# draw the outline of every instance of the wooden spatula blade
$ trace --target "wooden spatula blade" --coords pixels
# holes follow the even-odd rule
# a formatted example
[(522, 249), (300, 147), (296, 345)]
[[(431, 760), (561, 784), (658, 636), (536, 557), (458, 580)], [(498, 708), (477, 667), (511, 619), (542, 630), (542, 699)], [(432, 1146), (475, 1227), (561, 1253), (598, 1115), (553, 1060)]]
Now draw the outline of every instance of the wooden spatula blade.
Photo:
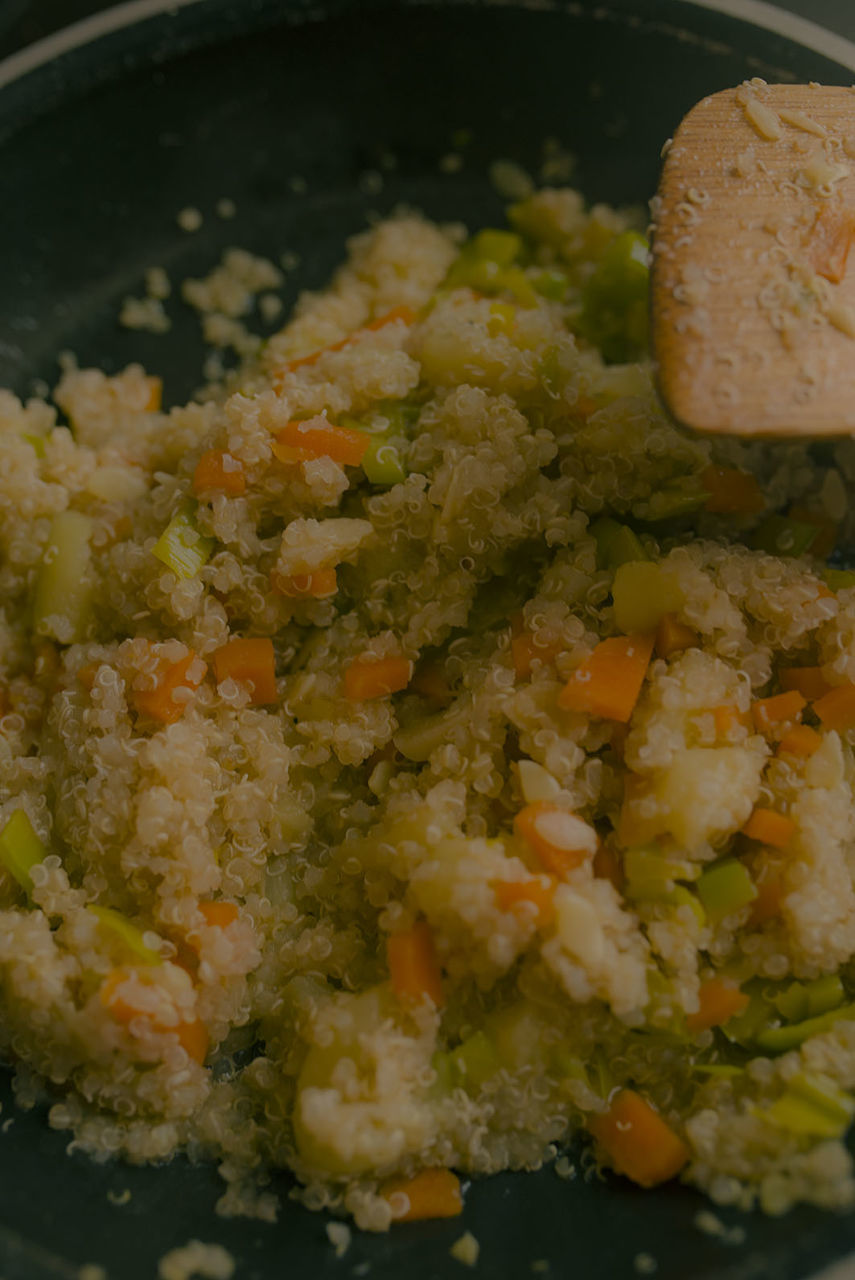
[(667, 152), (654, 211), (651, 308), (654, 356), (662, 398), (678, 421), (702, 431), (743, 435), (828, 436), (855, 432), (855, 250), (847, 262), (849, 244), (855, 234), (855, 89), (838, 87), (770, 85), (757, 81), (704, 98), (683, 120)]

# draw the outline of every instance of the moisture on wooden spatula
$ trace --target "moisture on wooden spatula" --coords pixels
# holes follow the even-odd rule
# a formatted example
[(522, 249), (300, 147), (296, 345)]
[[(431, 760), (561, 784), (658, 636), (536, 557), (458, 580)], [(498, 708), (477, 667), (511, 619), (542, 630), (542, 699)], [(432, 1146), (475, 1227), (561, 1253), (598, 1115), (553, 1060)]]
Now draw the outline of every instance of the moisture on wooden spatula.
[(744, 435), (819, 436), (855, 432), (855, 252), (847, 271), (848, 250), (855, 233), (855, 88), (770, 84), (754, 81), (704, 99), (685, 117), (668, 148), (654, 210), (651, 313), (653, 350), (662, 398), (678, 421), (703, 431)]

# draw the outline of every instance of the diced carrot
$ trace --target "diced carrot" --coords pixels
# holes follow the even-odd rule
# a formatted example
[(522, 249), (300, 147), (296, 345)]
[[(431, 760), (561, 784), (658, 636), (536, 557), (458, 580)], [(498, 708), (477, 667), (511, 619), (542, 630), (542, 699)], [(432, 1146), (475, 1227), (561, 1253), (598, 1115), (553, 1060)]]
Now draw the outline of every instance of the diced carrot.
[(592, 864), (593, 873), (595, 877), (609, 880), (618, 892), (622, 891), (625, 879), (621, 860), (616, 850), (607, 844), (601, 844), (594, 856)]
[(443, 664), (439, 661), (422, 661), (417, 667), (410, 683), (412, 690), (428, 698), (442, 702), (446, 701), (451, 697), (453, 692), (449, 683)]
[(499, 881), (494, 883), (494, 893), (499, 910), (505, 912), (511, 911), (517, 903), (529, 904), (535, 908), (536, 923), (541, 927), (546, 927), (552, 922), (555, 912), (553, 899), (555, 887), (554, 880), (539, 876), (520, 881)]
[(737, 726), (750, 727), (750, 718), (747, 714), (740, 711), (735, 705), (722, 705), (712, 709), (714, 720), (715, 735), (717, 739), (725, 739), (729, 737)]
[(751, 839), (775, 848), (783, 849), (788, 846), (795, 830), (795, 824), (790, 817), (767, 808), (757, 807), (742, 828), (742, 833)]
[(246, 491), (246, 477), (241, 463), (230, 454), (220, 450), (209, 450), (201, 454), (194, 473), (193, 490), (197, 496), (205, 492), (212, 491), (222, 492), (232, 496), (239, 496)]
[(239, 914), (238, 907), (233, 903), (222, 900), (199, 902), (199, 909), (208, 925), (222, 928), (226, 928), (237, 919)]
[(595, 830), (563, 806), (547, 800), (538, 800), (519, 811), (514, 818), (514, 830), (532, 851), (545, 870), (560, 879), (594, 855), (598, 844)]
[(781, 738), (778, 744), (778, 754), (788, 754), (803, 758), (809, 758), (822, 744), (822, 736), (814, 729), (808, 725), (797, 724), (788, 729)]
[(750, 905), (750, 913), (747, 923), (748, 928), (756, 928), (770, 920), (779, 916), (785, 890), (782, 867), (779, 863), (765, 860), (753, 862), (752, 869), (752, 876), (757, 892), (757, 896)]
[(576, 670), (558, 697), (558, 706), (565, 710), (586, 712), (592, 715), (628, 723), (639, 696), (652, 654), (654, 638), (652, 634), (611, 637), (600, 642)]
[(344, 465), (358, 466), (371, 444), (371, 436), (366, 432), (355, 429), (335, 426), (331, 424), (319, 425), (317, 419), (293, 420), (275, 432), (271, 447), (274, 454), (280, 461), (289, 463), (325, 457)]
[(564, 647), (560, 641), (553, 641), (546, 645), (536, 644), (534, 635), (524, 629), (518, 634), (511, 637), (511, 652), (515, 673), (518, 680), (528, 679), (531, 675), (535, 661), (545, 664), (551, 663)]
[(441, 970), (434, 946), (432, 930), (426, 921), (418, 921), (412, 928), (391, 934), (387, 941), (387, 959), (392, 987), (398, 999), (419, 1001), (427, 997), (438, 1009), (444, 1002)]
[(352, 701), (365, 701), (388, 695), (405, 689), (412, 678), (413, 662), (401, 656), (390, 656), (385, 658), (371, 659), (357, 659), (349, 664), (344, 673), (344, 686), (345, 696)]
[(252, 638), (234, 638), (214, 652), (212, 659), (217, 684), (229, 679), (250, 685), (250, 700), (252, 705), (265, 705), (275, 702), (277, 698), (275, 675), (275, 655), (272, 640), (266, 637)]
[(810, 546), (810, 554), (824, 560), (831, 555), (837, 543), (838, 533), (838, 524), (823, 514), (815, 512), (808, 508), (795, 505), (788, 509), (787, 516), (796, 521), (809, 525), (814, 525), (818, 531)]
[(271, 586), (278, 593), (289, 598), (309, 598), (324, 599), (336, 594), (338, 588), (336, 568), (330, 566), (317, 569), (310, 573), (290, 576), (279, 574), (274, 570), (271, 574)]
[(848, 683), (834, 687), (827, 693), (813, 703), (813, 710), (824, 726), (829, 730), (846, 731), (855, 725), (855, 684)]
[(111, 971), (103, 981), (99, 990), (99, 998), (102, 1004), (116, 1020), (126, 1026), (140, 1018), (147, 1019), (156, 1032), (176, 1034), (179, 1042), (190, 1057), (201, 1064), (206, 1056), (209, 1042), (206, 1028), (199, 1019), (170, 1026), (158, 1022), (148, 1010), (138, 1008), (118, 992), (124, 983), (135, 976), (136, 971), (120, 967)]
[(313, 364), (325, 354), (340, 351), (355, 341), (364, 333), (378, 330), (389, 324), (400, 321), (409, 326), (415, 321), (416, 315), (412, 308), (402, 305), (392, 309), (339, 341), (317, 351), (291, 361), (286, 364), (282, 373), (292, 372), (301, 367)]
[(755, 701), (751, 707), (754, 724), (758, 732), (767, 733), (777, 725), (797, 720), (806, 704), (806, 699), (796, 689)]
[(619, 1092), (605, 1113), (591, 1118), (588, 1126), (611, 1164), (617, 1171), (643, 1187), (652, 1187), (675, 1177), (691, 1157), (689, 1148), (664, 1119), (636, 1091), (625, 1089)]
[(148, 412), (159, 412), (162, 406), (162, 394), (163, 386), (161, 378), (153, 375), (146, 377), (149, 394), (145, 405), (144, 410)]
[(855, 231), (855, 216), (844, 204), (825, 202), (818, 214), (807, 239), (808, 261), (816, 273), (834, 284), (840, 283), (845, 275), (849, 250)]
[(753, 474), (730, 468), (721, 468), (712, 466), (706, 469), (701, 476), (701, 481), (709, 496), (705, 508), (708, 512), (718, 514), (755, 514), (764, 510), (766, 503), (757, 481)]
[(405, 1222), (458, 1216), (463, 1208), (461, 1189), (459, 1180), (451, 1170), (443, 1168), (429, 1168), (421, 1171), (413, 1177), (392, 1179), (383, 1184), (382, 1194), (387, 1201), (397, 1200), (402, 1195), (406, 1196), (409, 1205), (401, 1212), (393, 1213), (394, 1221)]
[(749, 1003), (749, 996), (740, 991), (738, 987), (719, 977), (715, 977), (701, 984), (698, 994), (700, 1004), (698, 1011), (686, 1017), (686, 1025), (691, 1032), (703, 1030), (726, 1023), (730, 1018), (743, 1011)]
[[(174, 695), (177, 690), (194, 690), (199, 687), (207, 671), (207, 667), (192, 650), (183, 658), (162, 667), (158, 673), (155, 688), (145, 690), (134, 690), (132, 696), (137, 712), (165, 724), (176, 723), (183, 715), (188, 704), (186, 700), (175, 699)], [(192, 666), (193, 674), (189, 674)]]
[(655, 639), (655, 653), (661, 658), (665, 658), (698, 644), (698, 634), (693, 628), (681, 622), (674, 613), (665, 613), (662, 618), (657, 628)]
[(795, 667), (782, 669), (779, 673), (779, 678), (782, 689), (786, 691), (797, 691), (808, 701), (813, 701), (821, 697), (833, 687), (825, 679), (821, 666)]
[(204, 1023), (198, 1018), (191, 1022), (182, 1022), (175, 1028), (165, 1028), (169, 1030), (174, 1030), (178, 1037), (179, 1042), (190, 1058), (201, 1065), (204, 1061), (208, 1051), (209, 1041), (208, 1033)]

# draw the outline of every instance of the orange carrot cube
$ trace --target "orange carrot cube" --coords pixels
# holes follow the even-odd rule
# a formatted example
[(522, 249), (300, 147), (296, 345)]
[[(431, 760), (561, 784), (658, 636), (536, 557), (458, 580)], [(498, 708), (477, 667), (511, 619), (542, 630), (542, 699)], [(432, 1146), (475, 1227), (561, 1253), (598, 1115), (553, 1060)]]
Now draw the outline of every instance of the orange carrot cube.
[(436, 953), (431, 929), (427, 921), (418, 921), (412, 928), (391, 934), (387, 941), (387, 959), (392, 987), (397, 997), (404, 1001), (420, 1001), (427, 997), (438, 1009), (444, 1002), (441, 968)]
[(616, 1170), (641, 1186), (649, 1188), (669, 1180), (678, 1174), (690, 1158), (689, 1148), (664, 1119), (635, 1090), (623, 1089), (614, 1099), (605, 1113), (591, 1118), (588, 1127), (609, 1162)]
[(275, 674), (275, 655), (272, 640), (266, 637), (253, 638), (234, 638), (214, 652), (212, 659), (217, 684), (229, 679), (249, 685), (251, 705), (266, 705), (277, 701)]
[(390, 656), (385, 658), (369, 659), (356, 659), (349, 664), (344, 673), (344, 691), (347, 698), (352, 701), (365, 701), (389, 695), (405, 689), (412, 678), (413, 662), (401, 656)]
[(194, 473), (193, 490), (196, 495), (211, 491), (222, 492), (232, 496), (242, 495), (246, 489), (246, 478), (242, 464), (229, 453), (219, 450), (209, 450), (201, 454)]
[(742, 832), (751, 839), (775, 848), (784, 849), (789, 845), (795, 830), (795, 824), (792, 819), (771, 809), (757, 807), (743, 827)]
[(746, 1008), (749, 1002), (749, 996), (739, 990), (738, 986), (734, 985), (719, 977), (715, 977), (701, 984), (698, 994), (700, 1003), (698, 1011), (686, 1017), (686, 1024), (689, 1030), (694, 1032), (722, 1025)]
[(558, 697), (558, 706), (565, 710), (585, 712), (591, 715), (628, 723), (637, 700), (651, 659), (654, 640), (653, 634), (614, 637), (601, 641), (576, 670)]
[(566, 878), (567, 874), (596, 853), (598, 842), (595, 830), (567, 809), (551, 801), (539, 800), (524, 807), (514, 818), (514, 830), (530, 849), (547, 872), (559, 878)]
[(430, 1168), (421, 1171), (413, 1177), (390, 1179), (382, 1186), (382, 1196), (395, 1204), (405, 1195), (407, 1207), (393, 1213), (393, 1220), (401, 1222), (454, 1217), (462, 1213), (463, 1205), (459, 1179), (451, 1170), (443, 1168)]

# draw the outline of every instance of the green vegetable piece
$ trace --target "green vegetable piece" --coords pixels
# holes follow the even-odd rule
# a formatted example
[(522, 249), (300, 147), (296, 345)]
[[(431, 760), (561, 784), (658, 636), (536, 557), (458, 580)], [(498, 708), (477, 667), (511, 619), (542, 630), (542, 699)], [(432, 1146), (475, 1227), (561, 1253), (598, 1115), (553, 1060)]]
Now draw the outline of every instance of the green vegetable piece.
[(507, 268), (518, 260), (523, 250), (522, 236), (510, 231), (487, 228), (478, 232), (467, 247), (467, 251), (477, 258), (489, 260)]
[(627, 898), (637, 901), (645, 900), (664, 901), (672, 900), (677, 879), (687, 880), (693, 878), (693, 869), (688, 862), (662, 853), (655, 849), (640, 848), (627, 850), (624, 855), (623, 864), (626, 881), (624, 891)]
[(22, 438), (30, 444), (39, 459), (43, 458), (46, 453), (46, 447), (45, 438), (39, 435), (28, 433), (23, 433)]
[(681, 885), (677, 885), (668, 896), (667, 902), (678, 908), (685, 905), (691, 909), (700, 927), (706, 925), (706, 913), (701, 903), (696, 895), (688, 889)]
[(697, 1074), (706, 1075), (713, 1078), (734, 1079), (744, 1074), (744, 1068), (728, 1064), (711, 1064), (694, 1064), (693, 1071)]
[(641, 356), (646, 349), (648, 332), (647, 303), (649, 276), (649, 246), (645, 238), (637, 232), (629, 231), (616, 237), (608, 247), (582, 292), (582, 312), (579, 323), (579, 332), (600, 348), (606, 361), (612, 363), (626, 362)]
[(551, 301), (561, 301), (565, 298), (569, 285), (568, 276), (563, 272), (553, 268), (549, 268), (542, 271), (531, 279), (531, 284), (537, 293)]
[(0, 863), (28, 894), (33, 886), (31, 874), (32, 868), (43, 861), (47, 851), (33, 828), (25, 809), (19, 808), (13, 812), (0, 832)]
[(588, 1084), (588, 1075), (583, 1061), (564, 1047), (557, 1047), (554, 1051), (551, 1058), (551, 1065), (556, 1074), (566, 1080), (578, 1080)]
[(188, 503), (183, 505), (172, 519), (153, 548), (151, 552), (180, 578), (187, 579), (195, 577), (203, 565), (211, 558), (217, 541), (200, 533), (196, 524), (193, 504)]
[(623, 564), (635, 561), (650, 560), (639, 538), (631, 528), (607, 517), (603, 517), (593, 522), (589, 530), (596, 540), (597, 548), (597, 567), (613, 572)]
[(89, 904), (87, 908), (111, 934), (123, 944), (130, 953), (147, 964), (161, 964), (161, 955), (145, 944), (143, 931), (119, 911), (112, 908)]
[(790, 1022), (796, 1022), (825, 1013), (840, 1006), (846, 997), (841, 979), (836, 975), (829, 975), (808, 983), (793, 982), (773, 998), (773, 1002), (780, 1014)]
[(704, 872), (696, 882), (696, 890), (708, 917), (713, 921), (729, 915), (745, 906), (757, 897), (757, 890), (745, 866), (734, 859), (726, 859), (717, 863)]
[(450, 1054), (440, 1051), (436, 1051), (431, 1058), (431, 1065), (435, 1073), (435, 1078), (430, 1088), (430, 1093), (435, 1097), (448, 1096), (456, 1086), (456, 1074), (452, 1063)]
[(750, 1003), (742, 1012), (732, 1017), (720, 1028), (728, 1040), (744, 1047), (755, 1044), (759, 1033), (768, 1026), (772, 1009), (770, 1004), (758, 991), (751, 993)]
[(751, 541), (754, 548), (777, 556), (788, 557), (799, 557), (806, 554), (819, 532), (818, 526), (800, 521), (781, 515), (773, 514), (765, 518), (754, 532)]
[(833, 1139), (843, 1136), (855, 1113), (855, 1100), (826, 1076), (801, 1073), (790, 1080), (784, 1093), (766, 1111), (758, 1113), (765, 1119), (794, 1134)]
[(823, 571), (821, 576), (832, 591), (837, 591), (849, 588), (855, 586), (855, 571), (828, 568)]
[(676, 518), (693, 513), (704, 507), (709, 499), (709, 494), (705, 491), (700, 491), (694, 487), (697, 482), (691, 477), (682, 483), (665, 486), (652, 494), (643, 517), (652, 523)]
[(758, 1048), (771, 1053), (781, 1053), (798, 1047), (811, 1037), (830, 1031), (839, 1019), (852, 1020), (855, 1016), (855, 1004), (850, 1004), (818, 1016), (791, 1025), (765, 1028), (756, 1034), (754, 1041)]
[(51, 522), (47, 543), (37, 575), (33, 593), (32, 622), (34, 631), (39, 635), (49, 637), (67, 645), (85, 639), (90, 616), (93, 589), (90, 538), (94, 522), (83, 513), (67, 510), (54, 516)]
[(498, 1071), (501, 1065), (495, 1046), (490, 1038), (482, 1031), (477, 1031), (449, 1053), (456, 1081), (465, 1087), (478, 1088)]
[(510, 267), (503, 270), (500, 279), (500, 288), (511, 295), (522, 307), (529, 308), (536, 306), (538, 301), (538, 296), (526, 274), (520, 267)]
[(444, 282), (445, 287), (452, 288), (468, 287), (480, 293), (491, 294), (500, 291), (503, 271), (499, 264), (491, 260), (476, 258), (464, 250), (451, 266)]
[(382, 435), (372, 436), (372, 441), (362, 460), (362, 469), (367, 479), (373, 484), (389, 487), (406, 479), (407, 471), (404, 462), (404, 450), (405, 442), (399, 438)]

